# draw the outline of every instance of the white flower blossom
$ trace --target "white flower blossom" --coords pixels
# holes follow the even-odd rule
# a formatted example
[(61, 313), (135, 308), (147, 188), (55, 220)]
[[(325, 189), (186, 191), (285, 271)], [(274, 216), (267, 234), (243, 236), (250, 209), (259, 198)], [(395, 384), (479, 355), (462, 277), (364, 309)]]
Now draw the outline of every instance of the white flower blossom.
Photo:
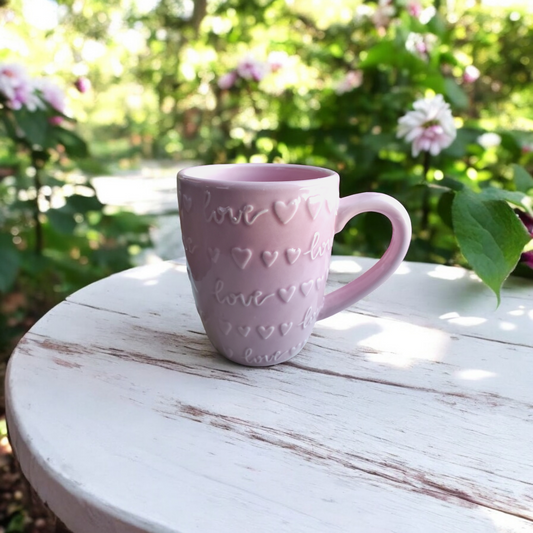
[(463, 80), (467, 83), (472, 83), (476, 81), (480, 76), (480, 72), (478, 68), (473, 65), (468, 65), (465, 69), (463, 73)]
[(286, 52), (282, 51), (271, 51), (267, 59), (267, 62), (272, 72), (276, 72), (281, 69), (287, 66), (289, 60), (289, 56)]
[(17, 110), (20, 109), (25, 105), (33, 112), (40, 103), (39, 99), (35, 96), (32, 81), (26, 69), (23, 65), (16, 63), (4, 63), (0, 65), (0, 93), (4, 95), (10, 108)]
[(397, 137), (402, 138), (412, 143), (412, 154), (415, 158), (422, 150), (436, 156), (444, 149), (451, 145), (456, 136), (456, 129), (449, 105), (444, 101), (443, 96), (439, 94), (432, 98), (420, 99), (413, 104), (414, 110), (408, 112), (398, 120)]
[(431, 34), (422, 34), (410, 32), (408, 36), (406, 42), (406, 49), (410, 52), (424, 60), (427, 61), (429, 57), (428, 53), (433, 50), (435, 43), (437, 39), (435, 35)]
[(240, 61), (237, 67), (237, 71), (240, 77), (249, 80), (251, 79), (258, 82), (262, 80), (270, 71), (270, 66), (265, 62), (256, 59), (252, 56), (248, 55)]
[(498, 134), (491, 132), (487, 132), (478, 137), (477, 141), (483, 148), (487, 149), (499, 146), (501, 143), (502, 138)]
[(42, 96), (43, 100), (56, 110), (64, 114), (66, 109), (66, 98), (63, 90), (49, 78), (38, 78), (33, 81), (34, 88), (39, 91)]

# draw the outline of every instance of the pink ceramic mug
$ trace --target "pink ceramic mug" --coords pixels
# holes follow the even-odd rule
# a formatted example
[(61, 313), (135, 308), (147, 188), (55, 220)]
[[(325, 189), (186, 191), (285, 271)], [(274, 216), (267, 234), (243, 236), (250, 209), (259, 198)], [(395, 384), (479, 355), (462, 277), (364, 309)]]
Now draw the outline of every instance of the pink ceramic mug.
[[(394, 272), (406, 254), (411, 236), (411, 224), (407, 212), (399, 202), (385, 194), (363, 193), (339, 199), (339, 175), (335, 172), (324, 168), (283, 164), (201, 165), (183, 170), (178, 173), (178, 196), (183, 242), (185, 247), (190, 279), (197, 308), (210, 341), (218, 351), (232, 361), (248, 366), (267, 366), (287, 361), (301, 350), (311, 333), (316, 321), (337, 313), (371, 292)], [(368, 271), (342, 288), (324, 296), (334, 235), (341, 230), (350, 218), (367, 211), (382, 213), (390, 219), (393, 229), (392, 241), (381, 260)]]

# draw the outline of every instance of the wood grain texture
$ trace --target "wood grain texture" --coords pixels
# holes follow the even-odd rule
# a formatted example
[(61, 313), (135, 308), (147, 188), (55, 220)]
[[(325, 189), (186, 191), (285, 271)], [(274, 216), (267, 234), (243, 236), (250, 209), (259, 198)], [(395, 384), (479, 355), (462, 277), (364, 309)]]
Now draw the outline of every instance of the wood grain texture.
[[(7, 380), (7, 414), (12, 442), (26, 476), (51, 508), (74, 533), (193, 533), (302, 532), (411, 533), (533, 533), (533, 284), (518, 280), (508, 281), (498, 310), (494, 296), (466, 270), (405, 262), (387, 284), (349, 309), (317, 324), (310, 342), (296, 358), (282, 365), (263, 369), (240, 367), (218, 356), (209, 344), (195, 310), (184, 265), (170, 262), (123, 272), (83, 289), (46, 315), (20, 343), (10, 362)], [(334, 258), (329, 283), (330, 290), (350, 280), (373, 260)]]

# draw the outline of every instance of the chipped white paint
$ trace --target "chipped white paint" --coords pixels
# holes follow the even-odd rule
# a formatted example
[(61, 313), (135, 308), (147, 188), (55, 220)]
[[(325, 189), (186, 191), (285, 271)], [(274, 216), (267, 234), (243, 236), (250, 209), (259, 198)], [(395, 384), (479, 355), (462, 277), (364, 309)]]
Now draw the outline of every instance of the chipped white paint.
[[(500, 308), (495, 310), (495, 297), (466, 271), (406, 262), (385, 285), (347, 311), (318, 323), (306, 348), (289, 363), (261, 369), (236, 366), (213, 352), (197, 317), (184, 265), (165, 263), (117, 274), (78, 292), (43, 318), (19, 345), (11, 361), (7, 378), (8, 418), (12, 441), (24, 472), (43, 499), (75, 533), (337, 533), (533, 533), (533, 283), (514, 279), (507, 283)], [(330, 275), (329, 290), (352, 279), (354, 271), (367, 268), (373, 261), (358, 259), (347, 269), (347, 258), (339, 258), (339, 273)]]

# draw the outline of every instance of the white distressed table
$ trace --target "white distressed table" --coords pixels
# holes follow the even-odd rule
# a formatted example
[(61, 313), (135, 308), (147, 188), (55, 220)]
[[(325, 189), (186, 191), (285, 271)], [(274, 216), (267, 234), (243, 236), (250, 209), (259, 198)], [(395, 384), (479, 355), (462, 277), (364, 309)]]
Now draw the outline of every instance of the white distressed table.
[[(511, 279), (503, 292), (503, 303), (497, 310), (495, 297), (466, 270), (432, 265), (404, 263), (387, 284), (348, 310), (318, 324), (304, 352), (286, 364), (264, 369), (239, 367), (214, 353), (196, 316), (184, 264), (170, 262), (127, 271), (86, 287), (52, 310), (24, 337), (11, 359), (7, 379), (7, 414), (11, 439), (26, 477), (51, 508), (74, 533), (300, 533), (486, 533), (533, 532), (533, 283)], [(334, 257), (329, 288), (345, 283), (373, 261)]]

